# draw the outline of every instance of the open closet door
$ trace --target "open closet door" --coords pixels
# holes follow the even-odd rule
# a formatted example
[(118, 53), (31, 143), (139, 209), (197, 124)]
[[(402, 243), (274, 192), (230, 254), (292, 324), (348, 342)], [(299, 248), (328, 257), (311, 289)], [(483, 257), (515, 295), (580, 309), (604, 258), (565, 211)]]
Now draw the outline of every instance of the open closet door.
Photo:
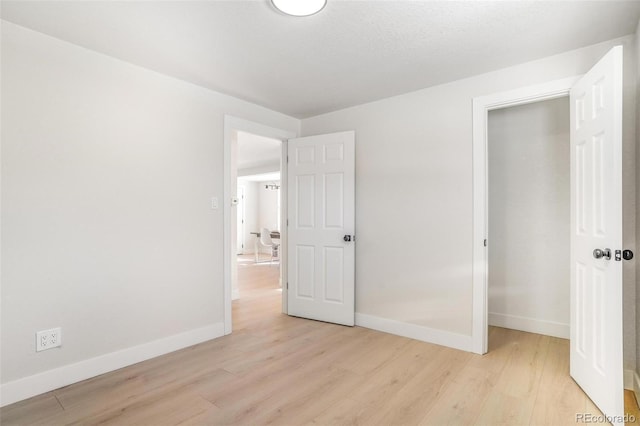
[(355, 320), (355, 204), (354, 200), (355, 132), (350, 131), (330, 134), (288, 139), (288, 313), (294, 316), (352, 326)]
[(617, 46), (607, 53), (570, 91), (571, 115), (571, 315), (570, 374), (603, 413), (616, 425), (623, 425), (624, 404), (623, 400), (622, 277), (622, 46)]

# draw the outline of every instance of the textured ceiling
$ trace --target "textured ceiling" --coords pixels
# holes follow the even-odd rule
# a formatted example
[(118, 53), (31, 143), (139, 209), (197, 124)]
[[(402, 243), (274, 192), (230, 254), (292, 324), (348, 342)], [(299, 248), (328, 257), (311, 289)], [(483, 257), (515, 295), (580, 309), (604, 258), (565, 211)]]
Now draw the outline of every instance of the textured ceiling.
[(554, 54), (633, 33), (640, 17), (640, 1), (376, 1), (372, 0), (348, 1), (330, 0), (322, 13), (304, 18), (288, 17), (276, 12), (268, 0), (242, 1), (62, 1), (2, 0), (3, 19), (156, 71), (253, 102), (296, 117), (306, 117), (427, 87)]

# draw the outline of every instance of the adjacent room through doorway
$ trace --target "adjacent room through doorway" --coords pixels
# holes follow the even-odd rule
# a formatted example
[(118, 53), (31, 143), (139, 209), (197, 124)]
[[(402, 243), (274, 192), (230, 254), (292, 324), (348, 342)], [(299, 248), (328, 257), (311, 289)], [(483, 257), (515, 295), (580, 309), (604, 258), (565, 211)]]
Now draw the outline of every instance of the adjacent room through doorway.
[[(282, 215), (281, 190), (281, 171), (282, 141), (246, 132), (237, 132), (235, 164), (237, 172), (235, 203), (236, 214), (235, 237), (231, 239), (236, 242), (235, 257), (236, 261), (234, 277), (234, 321), (238, 310), (249, 310), (258, 314), (265, 311), (282, 312), (282, 290), (280, 274), (280, 260), (282, 256), (280, 232)], [(241, 322), (235, 326), (242, 328)], [(245, 314), (240, 318), (249, 318)]]

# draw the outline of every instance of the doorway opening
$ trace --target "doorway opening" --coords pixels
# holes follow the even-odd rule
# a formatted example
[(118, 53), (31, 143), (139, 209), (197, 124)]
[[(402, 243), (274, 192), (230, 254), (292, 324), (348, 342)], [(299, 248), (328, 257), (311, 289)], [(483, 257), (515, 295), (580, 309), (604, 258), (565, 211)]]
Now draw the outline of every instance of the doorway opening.
[(253, 322), (247, 311), (255, 312), (278, 313), (282, 311), (282, 283), (280, 274), (281, 244), (281, 169), (284, 164), (282, 160), (282, 141), (242, 131), (237, 133), (236, 150), (237, 190), (236, 197), (239, 202), (236, 206), (237, 216), (236, 227), (237, 253), (236, 272), (233, 276), (233, 306), (235, 329), (244, 329), (243, 319), (248, 319)]
[[(233, 301), (243, 297), (243, 284), (246, 297), (254, 297), (267, 287), (274, 287), (280, 297), (272, 306), (282, 312), (287, 313), (287, 292), (282, 290), (281, 283), (286, 283), (286, 262), (287, 258), (285, 214), (283, 210), (286, 205), (286, 154), (287, 140), (296, 136), (293, 132), (273, 128), (231, 116), (225, 116), (224, 143), (225, 154), (224, 211), (224, 313), (225, 335), (233, 331)], [(270, 246), (260, 235), (265, 228), (272, 240)], [(268, 264), (260, 263), (268, 255)]]
[(488, 114), (487, 127), (487, 168), (488, 264), (487, 282), (488, 292), (488, 325), (569, 339), (570, 333), (570, 124), (568, 95), (557, 98), (491, 110)]
[(488, 208), (487, 204), (488, 187), (487, 183), (488, 179), (487, 143), (488, 117), (490, 111), (513, 106), (524, 105), (568, 96), (572, 87), (580, 77), (576, 76), (537, 85), (473, 99), (473, 242), (473, 283), (472, 290), (473, 294), (472, 351), (479, 354), (484, 354), (488, 352), (488, 270), (487, 247), (490, 242), (487, 235), (488, 221)]

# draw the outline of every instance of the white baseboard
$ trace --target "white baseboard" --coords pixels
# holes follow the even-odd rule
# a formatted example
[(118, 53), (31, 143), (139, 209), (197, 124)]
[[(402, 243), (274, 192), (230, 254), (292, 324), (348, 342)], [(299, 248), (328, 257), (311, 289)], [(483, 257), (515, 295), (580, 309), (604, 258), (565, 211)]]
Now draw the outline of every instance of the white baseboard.
[(488, 321), (489, 325), (545, 335), (568, 339), (570, 338), (570, 325), (556, 322), (505, 314), (493, 313), (488, 313)]
[(224, 334), (224, 324), (220, 322), (207, 326), (139, 345), (85, 360), (6, 383), (0, 385), (0, 406), (4, 406), (65, 386), (168, 353), (225, 335)]
[(623, 373), (623, 379), (624, 389), (627, 390), (634, 390), (634, 383), (636, 374), (633, 370), (627, 369), (625, 369)]
[(633, 391), (636, 397), (636, 401), (640, 401), (640, 377), (636, 371), (628, 369), (624, 370), (624, 389)]
[(470, 336), (434, 329), (418, 325), (384, 318), (365, 314), (355, 313), (355, 324), (359, 326), (427, 342), (465, 351), (472, 352), (472, 337)]

